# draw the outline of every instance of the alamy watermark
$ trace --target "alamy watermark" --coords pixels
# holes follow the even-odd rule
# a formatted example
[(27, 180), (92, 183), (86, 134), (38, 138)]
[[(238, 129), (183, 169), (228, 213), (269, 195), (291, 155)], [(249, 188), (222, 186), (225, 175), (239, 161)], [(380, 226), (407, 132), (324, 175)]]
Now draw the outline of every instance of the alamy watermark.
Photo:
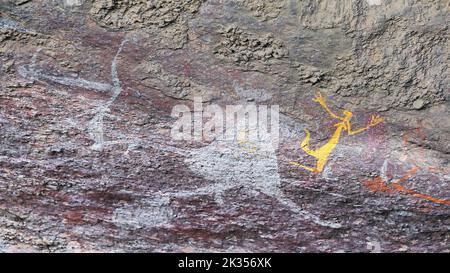
[(271, 144), (275, 150), (279, 143), (279, 105), (258, 105), (254, 103), (221, 106), (216, 104), (204, 105), (201, 97), (195, 97), (193, 101), (193, 109), (186, 105), (177, 105), (173, 107), (171, 116), (177, 119), (173, 125), (171, 131), (171, 137), (176, 140), (195, 141), (202, 141), (209, 142), (215, 140), (219, 140), (233, 142), (245, 140), (252, 143)]

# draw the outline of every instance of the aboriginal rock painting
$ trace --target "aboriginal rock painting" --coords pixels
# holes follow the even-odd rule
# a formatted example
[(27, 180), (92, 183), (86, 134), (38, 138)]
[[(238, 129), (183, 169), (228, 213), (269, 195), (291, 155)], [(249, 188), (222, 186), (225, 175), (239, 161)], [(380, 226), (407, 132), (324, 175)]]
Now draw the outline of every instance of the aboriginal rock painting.
[(338, 144), (342, 133), (346, 131), (349, 136), (363, 132), (376, 125), (384, 121), (384, 119), (376, 115), (372, 115), (370, 122), (367, 126), (353, 131), (351, 128), (351, 124), (350, 120), (354, 114), (347, 110), (343, 111), (343, 117), (336, 114), (329, 108), (320, 92), (317, 92), (316, 98), (312, 101), (319, 103), (325, 111), (329, 114), (331, 118), (339, 120), (335, 125), (336, 130), (326, 144), (316, 150), (312, 150), (309, 148), (310, 136), (309, 130), (305, 129), (306, 136), (300, 145), (301, 149), (307, 154), (317, 159), (316, 167), (309, 167), (296, 162), (288, 162), (291, 164), (315, 173), (319, 173), (323, 171), (331, 154)]
[[(36, 66), (37, 54), (34, 54), (29, 65), (24, 65), (19, 67), (19, 74), (25, 78), (45, 80), (51, 82), (70, 87), (77, 87), (95, 91), (101, 93), (106, 93), (110, 95), (108, 99), (97, 104), (91, 111), (94, 115), (87, 125), (87, 130), (91, 139), (95, 143), (90, 147), (94, 150), (101, 150), (104, 146), (118, 144), (128, 142), (119, 140), (109, 141), (105, 140), (104, 125), (104, 120), (108, 115), (112, 106), (123, 91), (117, 70), (119, 57), (128, 39), (124, 38), (120, 44), (111, 62), (111, 83), (91, 81), (81, 78), (74, 78), (62, 76), (56, 76), (42, 72), (45, 70)], [(38, 52), (42, 50), (39, 48)]]
[[(435, 203), (450, 205), (450, 200), (446, 200), (422, 193), (418, 191), (407, 187), (401, 184), (413, 178), (421, 172), (426, 173), (433, 174), (436, 176), (444, 176), (450, 174), (444, 169), (420, 163), (426, 161), (424, 157), (424, 149), (420, 147), (420, 153), (413, 158), (407, 157), (407, 163), (412, 166), (404, 173), (402, 177), (395, 179), (390, 175), (387, 175), (386, 172), (388, 161), (386, 160), (383, 165), (380, 175), (371, 180), (363, 182), (368, 189), (374, 192), (379, 192), (389, 194), (399, 193), (409, 195)], [(410, 134), (405, 134), (402, 141), (404, 154), (406, 155), (410, 147), (409, 142)], [(426, 138), (420, 126), (419, 128), (413, 131), (413, 133), (423, 140)]]
[[(235, 149), (227, 148), (233, 156), (229, 158), (222, 153), (218, 153), (216, 145), (210, 145), (198, 151), (180, 151), (176, 148), (166, 149), (187, 156), (191, 169), (214, 180), (224, 180), (225, 184), (216, 185), (191, 191), (187, 193), (172, 193), (163, 194), (166, 201), (168, 197), (181, 196), (188, 196), (214, 192), (219, 192), (218, 199), (220, 201), (220, 191), (238, 186), (234, 181), (245, 181), (249, 187), (255, 187), (255, 180), (261, 180), (261, 191), (274, 197), (294, 211), (315, 221), (321, 225), (334, 226), (336, 223), (328, 223), (321, 220), (314, 215), (298, 208), (296, 204), (285, 197), (283, 193), (279, 188), (281, 178), (278, 173), (278, 159), (274, 150), (267, 151), (268, 143), (254, 143), (246, 139), (249, 130), (240, 128), (237, 136)], [(87, 130), (94, 143), (91, 148), (96, 151), (107, 145), (112, 145), (125, 142), (120, 140), (106, 141), (104, 137), (103, 119), (109, 112), (110, 108), (122, 91), (121, 83), (117, 71), (117, 64), (119, 56), (128, 40), (124, 38), (111, 61), (111, 83), (94, 82), (79, 78), (60, 77), (46, 74), (36, 66), (36, 55), (32, 56), (32, 64), (19, 67), (19, 72), (24, 78), (41, 79), (71, 87), (79, 87), (100, 92), (111, 93), (110, 98), (106, 101), (102, 101), (91, 111), (95, 114), (87, 126)], [(313, 101), (319, 104), (333, 120), (338, 120), (334, 125), (335, 131), (324, 145), (314, 150), (309, 147), (311, 136), (310, 130), (305, 129), (306, 137), (300, 142), (300, 148), (308, 155), (316, 159), (315, 166), (307, 166), (299, 162), (290, 161), (289, 164), (314, 173), (322, 173), (326, 167), (332, 153), (338, 145), (343, 133), (351, 136), (362, 133), (383, 122), (383, 118), (377, 115), (372, 115), (370, 120), (366, 127), (353, 130), (351, 120), (353, 113), (347, 110), (338, 115), (330, 109), (321, 93), (318, 91)], [(380, 192), (388, 194), (396, 193), (405, 194), (440, 204), (450, 204), (450, 200), (442, 199), (428, 195), (407, 187), (402, 184), (422, 171), (443, 173), (440, 169), (432, 167), (423, 167), (413, 163), (411, 168), (405, 172), (402, 177), (395, 179), (381, 174), (372, 180), (364, 182), (365, 186), (373, 192)], [(232, 171), (214, 174), (218, 166), (228, 166), (225, 164), (231, 164), (228, 169), (233, 170), (241, 176), (235, 176)], [(225, 162), (217, 162), (213, 159), (219, 159)], [(405, 145), (408, 140), (404, 139)], [(245, 174), (245, 178), (241, 177)]]
[[(300, 144), (300, 148), (308, 155), (317, 159), (316, 166), (312, 167), (306, 166), (297, 162), (290, 161), (289, 164), (293, 165), (314, 173), (319, 173), (323, 172), (331, 154), (338, 144), (342, 133), (345, 132), (351, 136), (365, 131), (383, 122), (385, 120), (377, 115), (372, 115), (371, 119), (366, 127), (355, 130), (351, 130), (351, 124), (350, 120), (354, 114), (347, 110), (343, 110), (343, 116), (337, 115), (330, 109), (321, 93), (317, 92), (316, 96), (312, 101), (319, 103), (322, 108), (328, 113), (331, 118), (339, 120), (333, 127), (336, 127), (335, 131), (326, 144), (314, 150), (309, 148), (309, 144), (311, 135), (309, 130), (305, 129), (306, 136)], [(364, 184), (368, 189), (374, 192), (380, 192), (389, 194), (396, 193), (405, 194), (440, 204), (450, 204), (450, 200), (442, 199), (428, 195), (402, 185), (406, 181), (414, 177), (421, 170), (443, 174), (442, 170), (438, 168), (430, 166), (423, 167), (418, 165), (414, 160), (410, 160), (413, 166), (405, 172), (403, 176), (397, 179), (393, 179), (384, 175), (377, 176), (373, 179), (369, 181), (365, 181)], [(403, 143), (405, 151), (407, 151), (408, 135), (403, 136)], [(418, 130), (419, 135), (425, 139), (420, 128)], [(384, 165), (388, 164), (386, 160)]]
[(446, 200), (427, 195), (401, 185), (401, 183), (406, 181), (416, 175), (420, 167), (413, 167), (412, 169), (408, 170), (404, 176), (398, 179), (391, 181), (387, 181), (379, 176), (376, 177), (372, 180), (365, 182), (365, 184), (370, 190), (374, 192), (391, 193), (400, 193), (414, 196), (415, 197), (427, 200), (435, 203), (442, 204), (450, 204), (450, 200)]

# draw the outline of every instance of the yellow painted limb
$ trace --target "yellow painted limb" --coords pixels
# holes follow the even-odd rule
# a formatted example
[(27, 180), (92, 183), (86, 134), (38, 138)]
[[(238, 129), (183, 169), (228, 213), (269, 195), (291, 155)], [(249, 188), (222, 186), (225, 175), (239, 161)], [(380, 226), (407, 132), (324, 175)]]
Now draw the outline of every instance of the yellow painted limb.
[(319, 173), (323, 171), (330, 155), (337, 145), (342, 131), (345, 125), (341, 122), (340, 124), (328, 142), (318, 149), (313, 151), (307, 147), (309, 143), (310, 138), (310, 134), (308, 130), (305, 130), (306, 134), (305, 140), (301, 143), (301, 147), (307, 154), (312, 156), (317, 159), (316, 168), (311, 168), (300, 164), (295, 162), (290, 162), (290, 164), (298, 166), (303, 168), (312, 172)]
[(316, 151), (314, 151), (309, 148), (310, 134), (309, 130), (305, 129), (306, 136), (304, 140), (301, 142), (300, 147), (303, 151), (309, 155), (316, 157)]
[(348, 131), (348, 135), (354, 135), (365, 131), (369, 129), (372, 126), (368, 126), (354, 131), (352, 131), (350, 125), (351, 127), (350, 123), (349, 123), (347, 131)]
[(376, 115), (372, 115), (369, 123), (366, 127), (353, 131), (351, 129), (351, 124), (349, 120), (346, 120), (347, 130), (349, 135), (354, 135), (363, 132), (376, 125), (384, 121), (384, 119)]
[(328, 155), (327, 157), (323, 159), (319, 159), (317, 162), (317, 164), (316, 169), (318, 173), (322, 172), (324, 169), (328, 160)]
[(341, 120), (343, 120), (344, 119), (340, 117), (333, 112), (332, 111), (328, 106), (326, 103), (325, 99), (321, 94), (320, 92), (317, 92), (316, 97), (313, 101), (319, 103), (326, 111), (331, 117)]
[(319, 171), (317, 169), (313, 168), (300, 164), (296, 162), (291, 162), (293, 161), (289, 162), (289, 164), (294, 165), (298, 167), (304, 168), (305, 169), (311, 172), (313, 172), (318, 173)]

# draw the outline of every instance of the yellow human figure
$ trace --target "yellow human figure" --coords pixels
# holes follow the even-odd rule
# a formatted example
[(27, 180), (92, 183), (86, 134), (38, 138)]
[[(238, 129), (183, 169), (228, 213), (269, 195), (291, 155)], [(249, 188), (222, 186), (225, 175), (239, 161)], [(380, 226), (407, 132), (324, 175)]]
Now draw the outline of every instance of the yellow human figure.
[(251, 154), (253, 154), (257, 152), (257, 146), (253, 144), (249, 141), (246, 138), (246, 137), (249, 133), (250, 130), (249, 129), (245, 130), (246, 129), (241, 129), (238, 133), (237, 138), (238, 144), (242, 149)]
[(323, 171), (331, 153), (335, 148), (339, 141), (342, 131), (346, 131), (348, 135), (354, 135), (362, 132), (367, 130), (372, 127), (384, 121), (385, 120), (377, 115), (372, 115), (369, 123), (366, 127), (353, 131), (352, 132), (350, 120), (354, 113), (346, 110), (343, 113), (345, 117), (341, 117), (332, 112), (330, 108), (327, 105), (323, 96), (318, 91), (316, 97), (313, 101), (319, 103), (326, 111), (331, 117), (339, 120), (340, 121), (333, 126), (337, 127), (335, 131), (328, 142), (321, 147), (315, 150), (311, 150), (309, 147), (310, 137), (310, 132), (305, 128), (306, 138), (301, 142), (300, 146), (302, 150), (309, 155), (314, 157), (318, 160), (315, 167), (309, 167), (296, 162), (288, 162), (291, 164), (303, 168), (307, 170), (315, 173), (319, 173)]

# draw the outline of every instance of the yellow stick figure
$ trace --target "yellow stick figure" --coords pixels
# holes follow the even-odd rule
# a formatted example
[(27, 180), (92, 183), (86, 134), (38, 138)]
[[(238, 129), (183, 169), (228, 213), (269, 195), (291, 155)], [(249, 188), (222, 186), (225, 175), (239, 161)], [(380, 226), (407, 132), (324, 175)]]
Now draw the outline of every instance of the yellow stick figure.
[(319, 91), (313, 101), (319, 103), (326, 111), (331, 117), (339, 120), (339, 122), (335, 124), (336, 130), (328, 142), (321, 147), (315, 150), (311, 150), (309, 147), (310, 138), (310, 134), (309, 130), (305, 129), (306, 136), (304, 140), (300, 144), (301, 149), (311, 156), (315, 157), (317, 159), (316, 168), (306, 166), (295, 162), (290, 162), (288, 163), (302, 168), (315, 173), (319, 173), (323, 171), (326, 164), (331, 153), (335, 148), (339, 141), (342, 131), (347, 131), (347, 135), (354, 135), (362, 132), (367, 130), (372, 127), (384, 121), (384, 119), (377, 115), (372, 115), (369, 123), (366, 127), (353, 131), (352, 132), (350, 120), (354, 114), (346, 109), (343, 113), (345, 117), (341, 117), (332, 112), (326, 103), (324, 98)]

